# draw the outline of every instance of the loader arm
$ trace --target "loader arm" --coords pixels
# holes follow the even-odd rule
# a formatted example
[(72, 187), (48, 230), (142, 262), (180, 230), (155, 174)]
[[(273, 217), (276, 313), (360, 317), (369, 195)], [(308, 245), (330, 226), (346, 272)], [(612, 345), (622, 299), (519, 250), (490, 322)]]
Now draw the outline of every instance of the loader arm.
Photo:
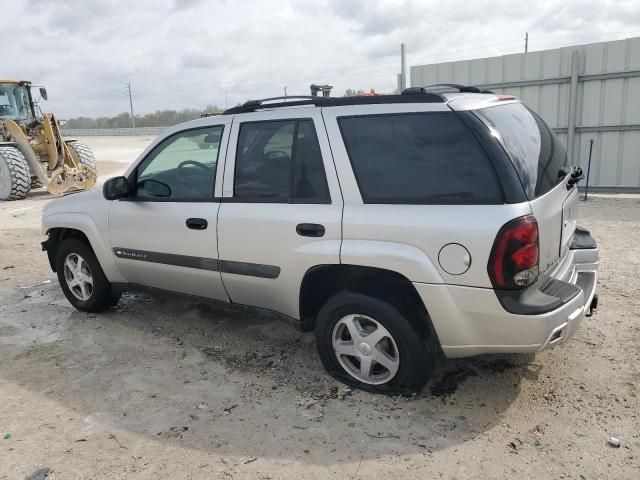
[(49, 171), (54, 171), (55, 169), (63, 166), (63, 162), (59, 161), (64, 158), (64, 153), (61, 136), (55, 120), (52, 114), (44, 114), (41, 120), (42, 121), (41, 130), (43, 134), (42, 142), (46, 150), (48, 159), (48, 165)]

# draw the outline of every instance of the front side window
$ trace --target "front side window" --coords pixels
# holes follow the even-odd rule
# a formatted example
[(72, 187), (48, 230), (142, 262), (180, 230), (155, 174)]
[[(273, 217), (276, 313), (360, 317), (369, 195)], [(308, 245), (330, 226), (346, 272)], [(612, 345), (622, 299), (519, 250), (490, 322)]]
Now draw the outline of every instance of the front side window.
[(545, 122), (536, 114), (520, 103), (512, 103), (504, 105), (480, 109), (475, 112), (492, 130), (509, 156), (518, 174), (529, 199), (533, 199), (542, 195), (552, 189), (563, 180), (568, 162), (566, 152), (563, 146)]
[(503, 194), (492, 165), (477, 140), (453, 111), (428, 113), (390, 114), (338, 118), (340, 128), (364, 203), (447, 204), (503, 204)]
[(330, 203), (330, 197), (323, 164), (321, 152), (314, 125), (311, 119), (243, 123), (240, 129), (235, 166), (234, 197), (251, 201), (260, 201), (280, 203)]
[(216, 171), (219, 149), (224, 126), (216, 126), (184, 131), (169, 137), (153, 150), (151, 154), (141, 163), (137, 170), (136, 181), (136, 198), (146, 200), (158, 199), (167, 200), (188, 200), (201, 201), (213, 198)]

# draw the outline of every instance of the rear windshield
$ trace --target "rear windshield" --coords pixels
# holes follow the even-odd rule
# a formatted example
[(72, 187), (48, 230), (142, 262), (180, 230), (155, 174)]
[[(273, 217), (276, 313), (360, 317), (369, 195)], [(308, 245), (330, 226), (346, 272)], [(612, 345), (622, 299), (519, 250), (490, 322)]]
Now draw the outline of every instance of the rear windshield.
[(552, 189), (564, 179), (563, 171), (567, 166), (567, 156), (564, 147), (547, 125), (540, 117), (521, 103), (512, 103), (504, 105), (480, 109), (475, 112), (497, 135), (500, 142), (510, 157), (529, 199), (539, 197)]
[(344, 117), (338, 119), (343, 138), (363, 199), (364, 203), (453, 204), (503, 204), (503, 194), (492, 165), (476, 139), (454, 112), (434, 112), (430, 113), (391, 114)]

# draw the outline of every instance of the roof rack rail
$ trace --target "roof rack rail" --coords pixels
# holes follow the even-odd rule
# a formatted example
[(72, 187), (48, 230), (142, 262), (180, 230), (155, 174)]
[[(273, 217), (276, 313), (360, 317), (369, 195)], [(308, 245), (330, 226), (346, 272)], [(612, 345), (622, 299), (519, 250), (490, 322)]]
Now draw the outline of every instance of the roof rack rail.
[[(235, 114), (253, 112), (262, 109), (283, 108), (287, 107), (308, 106), (326, 107), (337, 106), (403, 103), (441, 103), (446, 100), (439, 93), (425, 92), (414, 93), (410, 92), (399, 95), (359, 96), (342, 97), (302, 96), (275, 97), (261, 100), (251, 100), (246, 102), (242, 105), (230, 108), (224, 111), (223, 114)], [(275, 100), (288, 100), (283, 102), (265, 103)], [(293, 101), (287, 101), (293, 99)]]
[(488, 90), (484, 90), (474, 86), (467, 86), (458, 84), (448, 83), (443, 83), (441, 84), (437, 84), (431, 85), (424, 87), (411, 87), (406, 89), (401, 93), (405, 94), (405, 91), (412, 91), (409, 93), (418, 93), (418, 91), (425, 93), (427, 93), (429, 89), (435, 89), (443, 87), (454, 89), (462, 93), (482, 93), (493, 94), (494, 92)]

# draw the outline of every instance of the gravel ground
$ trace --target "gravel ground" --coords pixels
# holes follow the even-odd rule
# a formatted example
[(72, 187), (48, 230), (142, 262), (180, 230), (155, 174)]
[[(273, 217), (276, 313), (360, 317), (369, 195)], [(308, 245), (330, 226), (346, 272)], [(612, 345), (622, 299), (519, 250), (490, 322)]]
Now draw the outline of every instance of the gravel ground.
[[(40, 248), (39, 219), (48, 195), (38, 191), (28, 200), (0, 204), (0, 479), (21, 479), (42, 467), (51, 469), (48, 479), (249, 478), (254, 479), (307, 478), (503, 478), (640, 479), (640, 323), (640, 244), (640, 196), (594, 196), (581, 205), (581, 225), (591, 230), (600, 247), (599, 311), (587, 320), (570, 343), (530, 356), (490, 356), (461, 360), (443, 360), (423, 393), (412, 398), (392, 398), (348, 390), (325, 373), (315, 353), (313, 335), (301, 333), (275, 316), (244, 309), (189, 302), (183, 299), (127, 294), (115, 309), (100, 315), (77, 312), (66, 302)], [(93, 141), (102, 173), (117, 173), (144, 147), (145, 139), (103, 139)], [(607, 444), (609, 436), (620, 438), (620, 449)]]

